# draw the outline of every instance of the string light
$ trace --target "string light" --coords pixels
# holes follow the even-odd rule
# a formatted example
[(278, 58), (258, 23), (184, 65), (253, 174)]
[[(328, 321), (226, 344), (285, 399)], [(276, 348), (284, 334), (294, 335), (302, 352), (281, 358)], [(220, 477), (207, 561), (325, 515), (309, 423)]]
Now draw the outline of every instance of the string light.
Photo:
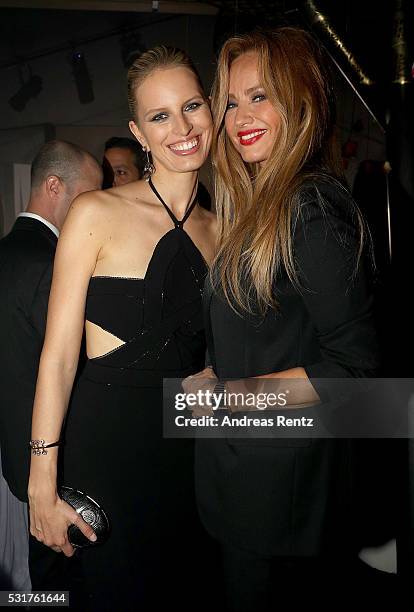
[(405, 18), (402, 0), (398, 0), (394, 17), (393, 46), (395, 61), (395, 76), (393, 80), (393, 83), (401, 85), (409, 84), (410, 81), (408, 77), (410, 70), (409, 71), (408, 55), (405, 31)]
[(307, 0), (306, 4), (310, 10), (316, 22), (319, 22), (335, 44), (346, 58), (359, 77), (361, 84), (368, 85), (373, 85), (374, 83), (365, 73), (352, 54), (337, 34), (329, 23), (328, 19), (318, 10), (313, 0)]

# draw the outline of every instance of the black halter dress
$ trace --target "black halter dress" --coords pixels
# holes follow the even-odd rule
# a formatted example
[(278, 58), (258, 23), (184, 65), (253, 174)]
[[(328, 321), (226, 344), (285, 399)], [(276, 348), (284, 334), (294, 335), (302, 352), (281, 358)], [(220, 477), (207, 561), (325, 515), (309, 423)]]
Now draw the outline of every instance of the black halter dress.
[(189, 568), (197, 566), (197, 556), (202, 554), (203, 531), (199, 524), (193, 494), (193, 441), (162, 439), (162, 378), (182, 378), (204, 368), (205, 342), (202, 318), (202, 290), (207, 269), (203, 257), (182, 227), (193, 209), (194, 201), (182, 221), (178, 221), (168, 207), (162, 202), (174, 223), (174, 228), (167, 232), (157, 243), (144, 278), (96, 276), (91, 278), (87, 295), (86, 318), (122, 340), (124, 344), (102, 356), (88, 360), (75, 388), (67, 418), (64, 451), (64, 484), (82, 490), (101, 504), (110, 518), (112, 529), (109, 540), (102, 545), (80, 551), (89, 599), (87, 609), (106, 610), (154, 609), (156, 599), (162, 594), (179, 604), (185, 596)]

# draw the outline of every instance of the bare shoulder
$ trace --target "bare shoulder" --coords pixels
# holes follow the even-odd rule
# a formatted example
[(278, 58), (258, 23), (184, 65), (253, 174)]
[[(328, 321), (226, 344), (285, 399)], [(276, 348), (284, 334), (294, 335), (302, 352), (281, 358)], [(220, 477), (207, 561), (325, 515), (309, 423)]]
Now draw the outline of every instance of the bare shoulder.
[(111, 188), (102, 193), (106, 194), (111, 197), (116, 199), (120, 203), (133, 203), (134, 205), (145, 204), (148, 200), (149, 192), (147, 182), (143, 179), (119, 186)]
[(81, 194), (74, 199), (70, 207), (68, 215), (80, 217), (85, 220), (92, 218), (98, 220), (99, 216), (105, 213), (108, 208), (108, 206), (113, 198), (108, 192), (109, 191), (90, 191)]
[(85, 192), (76, 197), (72, 203), (64, 225), (81, 224), (85, 227), (94, 227), (95, 231), (102, 227), (106, 227), (120, 220), (120, 216), (125, 207), (128, 202), (128, 194), (124, 194), (120, 188)]

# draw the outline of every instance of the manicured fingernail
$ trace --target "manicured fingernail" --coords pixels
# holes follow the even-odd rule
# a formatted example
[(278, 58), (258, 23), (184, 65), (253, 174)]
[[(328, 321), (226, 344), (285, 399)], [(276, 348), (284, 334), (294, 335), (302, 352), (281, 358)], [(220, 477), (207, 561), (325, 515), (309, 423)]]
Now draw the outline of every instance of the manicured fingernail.
[(93, 534), (90, 538), (91, 541), (95, 542), (97, 539), (97, 538), (96, 534)]

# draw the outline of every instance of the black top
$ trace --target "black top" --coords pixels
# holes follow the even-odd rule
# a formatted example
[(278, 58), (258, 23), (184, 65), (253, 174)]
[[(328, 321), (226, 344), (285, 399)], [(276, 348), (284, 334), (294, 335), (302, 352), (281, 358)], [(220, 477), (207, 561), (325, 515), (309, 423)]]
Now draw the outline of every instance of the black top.
[[(322, 182), (306, 186), (294, 233), (293, 249), (302, 289), (298, 291), (283, 272), (275, 278), (274, 289), (278, 304), (277, 310), (269, 309), (264, 317), (237, 315), (220, 295), (213, 292), (209, 283), (206, 287), (204, 305), (208, 348), (212, 365), (219, 378), (240, 378), (256, 376), (302, 366), (310, 377), (333, 378), (371, 376), (378, 365), (377, 343), (372, 314), (372, 299), (367, 278), (367, 267), (364, 261), (356, 268), (359, 237), (350, 197), (345, 190)], [(206, 528), (216, 538), (260, 555), (318, 555), (327, 546), (345, 546), (350, 522), (345, 511), (351, 488), (347, 441), (301, 438), (244, 439), (231, 436), (231, 430), (228, 438), (197, 440), (196, 482), (200, 514)], [(321, 206), (319, 195), (323, 196), (325, 207)]]
[(0, 439), (3, 473), (12, 492), (23, 501), (27, 501), (27, 486), (30, 456), (28, 446), (30, 440), (32, 413), (39, 361), (45, 333), (47, 310), (57, 238), (53, 232), (41, 221), (27, 217), (18, 217), (10, 233), (0, 241), (0, 374), (1, 380), (0, 413)]
[[(273, 284), (278, 306), (276, 310), (269, 309), (265, 316), (237, 315), (220, 296), (213, 293), (210, 286), (206, 287), (204, 306), (207, 322), (209, 352), (215, 370), (220, 378), (247, 377), (266, 374), (300, 366), (304, 367), (309, 378), (336, 378), (372, 375), (378, 364), (377, 341), (372, 312), (372, 296), (367, 277), (367, 261), (363, 259), (356, 271), (359, 235), (349, 194), (328, 183), (321, 183), (314, 187), (307, 185), (294, 231), (293, 244), (294, 257), (301, 285), (300, 292), (293, 286), (286, 273), (280, 273)], [(322, 195), (325, 205), (322, 209), (317, 192)]]
[(124, 341), (123, 345), (102, 356), (89, 360), (100, 365), (128, 370), (154, 370), (160, 373), (174, 372), (178, 375), (203, 364), (205, 347), (201, 301), (207, 266), (200, 252), (183, 228), (184, 223), (193, 209), (195, 202), (189, 207), (183, 220), (178, 221), (165, 203), (161, 200), (176, 226), (163, 235), (155, 247), (144, 278), (131, 278), (104, 276), (91, 277), (87, 294), (86, 319), (94, 323)]

